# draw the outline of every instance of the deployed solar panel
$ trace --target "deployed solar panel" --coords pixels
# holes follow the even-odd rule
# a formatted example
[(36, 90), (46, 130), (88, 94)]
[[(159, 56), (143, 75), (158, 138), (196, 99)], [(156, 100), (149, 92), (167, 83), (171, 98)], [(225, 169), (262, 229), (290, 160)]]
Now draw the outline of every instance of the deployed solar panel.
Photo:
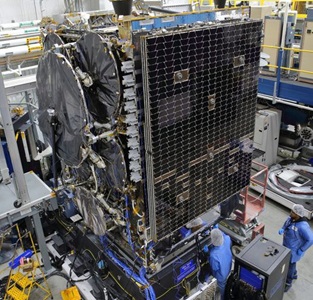
[(251, 21), (214, 25), (176, 31), (141, 37), (141, 56), (143, 77), (144, 105), (143, 113), (145, 153), (143, 159), (146, 163), (146, 195), (148, 206), (149, 225), (151, 229), (151, 237), (155, 240), (160, 240), (190, 221), (201, 215), (218, 203), (226, 199), (249, 184), (251, 157), (247, 140), (253, 137), (259, 63), (260, 57), (261, 21)]

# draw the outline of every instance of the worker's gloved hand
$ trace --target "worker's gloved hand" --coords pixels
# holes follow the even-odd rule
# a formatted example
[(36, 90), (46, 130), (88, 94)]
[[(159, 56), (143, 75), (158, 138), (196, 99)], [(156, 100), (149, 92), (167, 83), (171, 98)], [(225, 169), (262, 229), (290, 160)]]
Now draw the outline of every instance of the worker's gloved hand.
[(217, 228), (218, 230), (219, 226), (217, 222), (213, 227), (213, 229), (216, 229)]
[(282, 227), (281, 230), (280, 228), (278, 232), (279, 234), (280, 235), (284, 234), (284, 229)]
[(206, 253), (210, 252), (209, 251), (208, 245), (205, 245), (203, 248), (203, 252)]
[(299, 248), (297, 251), (297, 255), (302, 256), (303, 255), (303, 251)]

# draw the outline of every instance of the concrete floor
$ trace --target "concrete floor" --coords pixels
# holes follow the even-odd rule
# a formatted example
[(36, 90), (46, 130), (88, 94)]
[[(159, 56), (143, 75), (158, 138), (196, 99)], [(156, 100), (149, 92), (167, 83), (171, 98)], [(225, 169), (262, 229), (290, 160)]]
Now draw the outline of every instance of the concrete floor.
[[(301, 299), (305, 300), (313, 298), (313, 246), (307, 252), (303, 259), (298, 264), (298, 279), (294, 281), (292, 288), (285, 294), (283, 300), (297, 300)], [(282, 243), (282, 236), (278, 235), (278, 231), (289, 214), (289, 209), (286, 208), (270, 200), (267, 200), (264, 212), (260, 215), (259, 220), (265, 224), (265, 237), (278, 243)], [(48, 282), (54, 298), (54, 300), (62, 300), (60, 292), (66, 288), (66, 280), (61, 277), (54, 276), (48, 279)], [(30, 298), (32, 300), (37, 300), (42, 299), (40, 291), (34, 290)], [(313, 222), (310, 221), (311, 228), (313, 228)], [(0, 277), (4, 276), (4, 272), (0, 274)], [(1, 265), (0, 267), (0, 271), (1, 273)]]
[[(66, 289), (67, 288), (66, 286), (67, 282), (64, 278), (56, 276), (55, 276), (48, 278), (48, 284), (53, 296), (53, 300), (62, 300), (61, 293), (61, 291)], [(43, 297), (44, 293), (39, 289), (35, 289), (31, 294), (30, 298), (28, 299), (33, 300), (39, 300), (45, 298)]]

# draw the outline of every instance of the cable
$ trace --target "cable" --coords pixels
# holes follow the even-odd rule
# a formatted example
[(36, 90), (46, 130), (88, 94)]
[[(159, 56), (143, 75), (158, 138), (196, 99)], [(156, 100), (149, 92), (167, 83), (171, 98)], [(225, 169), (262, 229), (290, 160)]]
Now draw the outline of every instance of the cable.
[(54, 256), (51, 252), (48, 252), (49, 256), (50, 256), (50, 260), (52, 260), (51, 263), (52, 266), (58, 270), (62, 270), (62, 266), (66, 258), (68, 253), (66, 253), (59, 257)]
[(136, 300), (130, 293), (125, 290), (113, 275), (111, 272), (108, 273), (116, 283), (127, 295), (131, 297), (132, 300)]
[(132, 272), (128, 280), (126, 285), (125, 286), (126, 291), (127, 289), (127, 288), (131, 280), (131, 278), (134, 272), (136, 260), (140, 257), (137, 256), (133, 263), (132, 270)]
[[(6, 271), (11, 267), (8, 266), (6, 267), (2, 270), (0, 271), (0, 275)], [(0, 280), (1, 280), (1, 279), (0, 278)], [(0, 288), (0, 290), (1, 290), (1, 289)]]
[[(105, 249), (106, 254), (107, 254), (114, 263), (124, 271), (127, 276), (131, 278), (137, 285), (140, 288), (144, 289), (145, 294), (147, 300), (154, 300), (156, 299), (154, 291), (152, 287), (148, 281), (145, 277), (145, 268), (143, 267), (142, 266), (139, 272), (139, 275), (129, 268), (127, 264), (118, 259), (114, 252), (109, 249)], [(106, 237), (102, 236), (100, 239), (105, 248), (106, 242)]]
[[(179, 266), (181, 266), (183, 262), (182, 261), (181, 259), (176, 260), (178, 261), (173, 262), (172, 267), (172, 271), (174, 275), (174, 281), (177, 277), (178, 279), (178, 276), (176, 272), (176, 265)], [(180, 292), (180, 284), (179, 286), (178, 284), (177, 289), (175, 296), (175, 299), (179, 299), (181, 298), (179, 294)]]
[(160, 299), (166, 295), (172, 290), (178, 286), (183, 283), (183, 281), (197, 274), (198, 270), (198, 268), (195, 270), (187, 276), (182, 281), (171, 287), (161, 295), (156, 298), (157, 300)]
[(120, 287), (122, 291), (126, 293), (126, 294), (132, 298), (132, 300), (136, 300), (136, 298), (134, 297), (121, 286), (121, 285), (113, 275), (110, 271), (109, 273), (108, 273), (119, 287)]
[(238, 274), (236, 274), (232, 273), (228, 278), (225, 290), (225, 300), (239, 300), (250, 299), (263, 300), (267, 300), (267, 297), (264, 291), (265, 290), (257, 290), (252, 286), (249, 284), (238, 278)]
[(86, 232), (87, 231), (83, 232), (82, 238), (78, 240), (80, 240), (80, 241), (77, 248), (77, 251), (76, 251), (74, 259), (70, 268), (69, 277), (69, 281), (68, 279), (67, 286), (69, 282), (73, 280), (71, 279), (72, 273), (72, 271), (75, 264), (76, 259), (77, 259), (82, 246), (83, 237), (85, 236)]
[(126, 224), (126, 228), (128, 240), (128, 242), (132, 250), (135, 251), (135, 246), (133, 241), (132, 240), (130, 225), (129, 210), (128, 212), (129, 200), (127, 193), (125, 196), (125, 208), (126, 206), (125, 214)]
[(82, 255), (86, 252), (87, 252), (91, 255), (95, 262), (97, 262), (97, 260), (94, 255), (89, 249), (85, 249), (82, 253)]

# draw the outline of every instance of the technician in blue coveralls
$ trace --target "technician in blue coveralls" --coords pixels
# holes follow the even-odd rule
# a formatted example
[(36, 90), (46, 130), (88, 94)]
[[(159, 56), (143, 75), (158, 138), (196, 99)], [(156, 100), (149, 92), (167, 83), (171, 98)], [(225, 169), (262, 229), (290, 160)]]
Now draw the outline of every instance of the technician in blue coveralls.
[(204, 251), (207, 252), (210, 250), (209, 257), (209, 261), (211, 268), (213, 276), (217, 279), (217, 283), (220, 290), (221, 296), (221, 300), (225, 299), (224, 298), (226, 283), (231, 270), (232, 263), (231, 241), (230, 237), (217, 228), (214, 228), (211, 232), (211, 237), (212, 247), (208, 248), (208, 246), (204, 247)]
[(286, 281), (285, 292), (289, 290), (292, 284), (292, 279), (297, 279), (297, 275), (296, 264), (303, 256), (305, 252), (313, 243), (313, 233), (308, 223), (304, 217), (304, 206), (297, 204), (295, 204), (292, 209), (290, 215), (285, 222), (283, 226), (279, 231), (279, 235), (284, 234), (283, 241), (283, 245), (291, 250), (291, 258)]

